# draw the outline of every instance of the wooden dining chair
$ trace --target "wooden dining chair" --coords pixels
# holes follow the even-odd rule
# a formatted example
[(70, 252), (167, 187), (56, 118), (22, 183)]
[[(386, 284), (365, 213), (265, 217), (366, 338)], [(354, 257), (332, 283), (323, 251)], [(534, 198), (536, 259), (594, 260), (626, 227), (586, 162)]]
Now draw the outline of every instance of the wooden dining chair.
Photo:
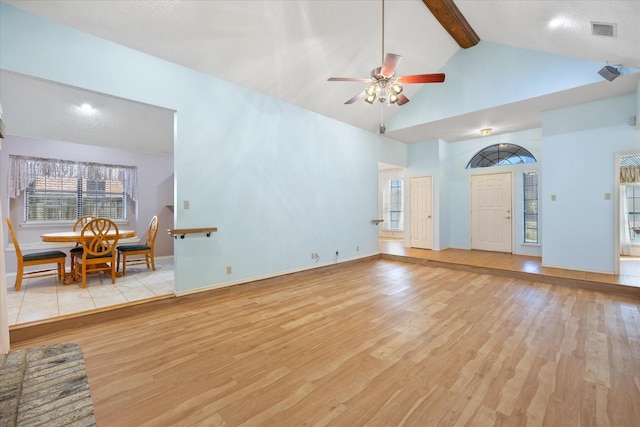
[[(153, 216), (150, 222), (146, 236), (146, 240), (144, 244), (138, 244), (122, 245), (117, 247), (117, 267), (119, 272), (120, 260), (122, 256), (122, 271), (123, 275), (126, 274), (126, 265), (146, 264), (147, 268), (151, 268), (155, 272), (154, 247), (155, 241), (158, 229), (158, 216)], [(134, 258), (128, 259), (129, 256), (135, 256)]]
[[(72, 274), (75, 264), (75, 258), (82, 255), (82, 246), (80, 242), (77, 242), (74, 248), (70, 249), (70, 261), (72, 270)], [(73, 226), (73, 231), (81, 230), (84, 225), (85, 225), (95, 217), (91, 216), (84, 216), (78, 219), (77, 219)]]
[[(74, 269), (75, 280), (82, 276), (82, 288), (86, 288), (87, 280), (87, 274), (103, 271), (111, 273), (112, 284), (115, 284), (116, 272), (116, 247), (118, 240), (118, 227), (112, 220), (105, 218), (94, 218), (82, 227), (81, 236), (81, 240), (82, 254), (76, 257)], [(112, 235), (108, 236), (111, 231)]]
[[(5, 218), (17, 257), (17, 268), (15, 284), (15, 290), (20, 291), (23, 278), (32, 278), (52, 276), (57, 275), (60, 281), (64, 280), (66, 253), (57, 250), (51, 251), (45, 251), (27, 254), (23, 254), (20, 247), (11, 223), (10, 218)], [(40, 265), (45, 265), (47, 264), (56, 264), (55, 268), (51, 267), (44, 270), (30, 271), (24, 271), (25, 267)]]

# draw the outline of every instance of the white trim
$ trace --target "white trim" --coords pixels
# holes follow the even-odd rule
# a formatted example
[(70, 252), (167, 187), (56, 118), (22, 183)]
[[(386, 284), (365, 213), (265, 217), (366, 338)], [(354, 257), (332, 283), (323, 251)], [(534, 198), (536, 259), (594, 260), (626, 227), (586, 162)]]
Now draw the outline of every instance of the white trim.
[(620, 265), (621, 261), (620, 250), (620, 203), (621, 197), (620, 168), (620, 158), (627, 155), (640, 154), (640, 150), (627, 150), (625, 151), (616, 152), (614, 158), (615, 163), (614, 166), (614, 184), (615, 188), (613, 193), (614, 195), (614, 219), (613, 223), (614, 229), (614, 264), (614, 274), (619, 276), (621, 267)]

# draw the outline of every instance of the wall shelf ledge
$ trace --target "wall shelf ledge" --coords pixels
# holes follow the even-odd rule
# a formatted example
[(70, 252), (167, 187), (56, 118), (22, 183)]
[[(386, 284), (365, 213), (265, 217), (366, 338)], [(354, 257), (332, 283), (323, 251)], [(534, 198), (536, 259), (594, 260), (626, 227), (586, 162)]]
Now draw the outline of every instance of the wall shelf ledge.
[(212, 232), (217, 232), (217, 227), (206, 227), (202, 228), (194, 228), (172, 229), (167, 229), (168, 234), (177, 239), (179, 235), (180, 239), (184, 239), (187, 234), (206, 233), (206, 237), (210, 237)]

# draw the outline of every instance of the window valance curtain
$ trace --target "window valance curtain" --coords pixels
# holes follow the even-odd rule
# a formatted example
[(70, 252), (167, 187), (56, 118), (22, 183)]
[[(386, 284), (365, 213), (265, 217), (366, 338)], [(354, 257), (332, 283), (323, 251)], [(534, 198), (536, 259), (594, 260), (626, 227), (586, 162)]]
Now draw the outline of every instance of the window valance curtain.
[(137, 166), (128, 166), (81, 162), (42, 158), (15, 156), (9, 156), (10, 163), (9, 168), (8, 193), (10, 198), (16, 198), (37, 177), (43, 176), (57, 178), (73, 178), (93, 180), (116, 180), (123, 183), (125, 193), (134, 201), (137, 201)]
[(640, 165), (633, 166), (620, 166), (620, 184), (631, 183), (640, 183)]

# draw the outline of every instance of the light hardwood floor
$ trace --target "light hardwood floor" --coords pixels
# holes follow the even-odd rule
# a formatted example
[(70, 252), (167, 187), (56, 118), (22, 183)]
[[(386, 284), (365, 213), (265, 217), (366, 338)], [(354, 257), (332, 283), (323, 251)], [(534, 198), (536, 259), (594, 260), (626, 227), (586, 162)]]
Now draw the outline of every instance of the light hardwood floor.
[(403, 241), (395, 239), (382, 239), (379, 245), (380, 251), (385, 258), (428, 265), (443, 266), (474, 271), (481, 271), (514, 277), (525, 278), (556, 284), (560, 284), (604, 291), (621, 293), (640, 297), (640, 257), (620, 257), (620, 274), (617, 275), (546, 267), (542, 265), (542, 259), (539, 257), (496, 252), (456, 249), (449, 249), (437, 251), (403, 247)]
[(451, 425), (488, 426), (496, 425), (531, 426), (638, 426), (640, 415), (640, 300), (632, 297), (486, 274), (380, 259), (371, 259), (160, 302), (155, 310), (18, 343), (15, 349), (46, 342), (77, 342), (83, 349), (96, 417), (100, 426), (325, 426), (447, 426)]

